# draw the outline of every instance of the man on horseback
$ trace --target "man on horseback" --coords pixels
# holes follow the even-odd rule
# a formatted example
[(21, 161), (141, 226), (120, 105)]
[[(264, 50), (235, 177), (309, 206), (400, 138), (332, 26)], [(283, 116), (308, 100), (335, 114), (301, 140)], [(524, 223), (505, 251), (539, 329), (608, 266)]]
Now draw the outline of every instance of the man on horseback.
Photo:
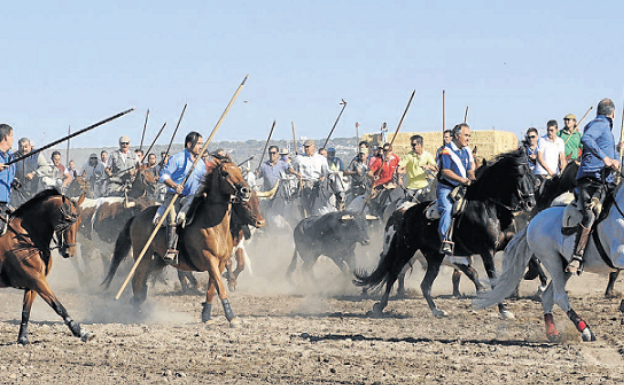
[(295, 173), (294, 172), (288, 163), (280, 159), (279, 150), (277, 146), (269, 146), (269, 160), (262, 164), (257, 174), (257, 178), (263, 178), (264, 182), (263, 186), (265, 191), (271, 191), (282, 177), (281, 174), (287, 172)]
[(5, 213), (9, 211), (9, 207), (11, 191), (11, 187), (15, 177), (16, 167), (14, 163), (8, 167), (4, 165), (13, 159), (13, 155), (10, 151), (14, 140), (12, 127), (6, 124), (0, 124), (0, 206), (0, 234), (2, 234), (6, 231), (8, 214)]
[(580, 273), (580, 268), (583, 261), (583, 257), (592, 226), (596, 218), (593, 208), (601, 203), (605, 196), (603, 175), (601, 171), (606, 168), (618, 170), (620, 166), (615, 149), (615, 142), (612, 131), (615, 112), (615, 105), (611, 99), (602, 99), (598, 105), (596, 118), (585, 126), (584, 133), (581, 140), (583, 147), (581, 163), (577, 176), (578, 206), (583, 217), (577, 229), (572, 260), (566, 268), (566, 272), (573, 273)]
[(450, 196), (453, 191), (458, 187), (463, 186), (469, 186), (474, 179), (475, 181), (474, 171), (471, 167), (470, 153), (467, 147), (470, 137), (470, 128), (466, 123), (462, 123), (455, 126), (452, 131), (452, 141), (443, 148), (439, 154), (439, 167), (440, 171), (438, 175), (437, 197), (438, 209), (441, 217), (439, 223), (438, 231), (442, 241), (441, 252), (451, 257), (453, 253), (453, 243), (450, 236), (452, 221), (453, 201)]
[(390, 194), (396, 187), (395, 181), (394, 179), (400, 160), (398, 156), (392, 153), (392, 147), (389, 143), (385, 143), (382, 148), (382, 152), (379, 156), (375, 156), (371, 161), (369, 168), (368, 176), (373, 180), (373, 203), (378, 207), (377, 211), (382, 212), (391, 199)]
[[(430, 191), (427, 171), (434, 172), (438, 171), (434, 158), (432, 154), (424, 150), (424, 141), (422, 135), (414, 135), (410, 138), (412, 150), (402, 158), (399, 164), (399, 174), (407, 174), (407, 184), (406, 188), (409, 200), (419, 202), (424, 201)], [(399, 184), (402, 184), (403, 177), (399, 177)]]
[(302, 192), (303, 208), (306, 212), (306, 216), (311, 215), (315, 198), (318, 196), (321, 180), (326, 177), (329, 171), (328, 166), (327, 159), (323, 156), (315, 152), (315, 142), (311, 139), (304, 141), (304, 154), (298, 155), (292, 160), (292, 166), (297, 176), (302, 182)]
[(164, 261), (169, 264), (175, 264), (178, 252), (177, 247), (178, 234), (177, 233), (177, 226), (179, 222), (184, 222), (186, 218), (186, 212), (183, 210), (188, 209), (189, 204), (201, 183), (203, 176), (206, 172), (206, 166), (204, 162), (198, 162), (185, 184), (181, 184), (190, 171), (197, 156), (200, 156), (203, 145), (203, 139), (200, 133), (194, 132), (190, 132), (185, 139), (185, 150), (170, 157), (169, 160), (161, 171), (160, 181), (168, 187), (164, 202), (159, 208), (154, 219), (154, 224), (157, 224), (159, 220), (172, 200), (175, 194), (181, 195), (174, 203), (174, 207), (169, 211), (167, 219), (167, 225), (165, 234), (167, 249), (165, 256), (163, 256)]
[(107, 160), (106, 167), (106, 173), (109, 178), (107, 196), (123, 196), (125, 185), (129, 183), (136, 174), (136, 170), (134, 168), (138, 160), (136, 153), (130, 151), (130, 138), (124, 135), (119, 138), (119, 149), (111, 153)]
[(41, 181), (44, 188), (55, 188), (62, 192), (64, 191), (71, 182), (73, 180), (69, 172), (62, 163), (62, 154), (56, 149), (51, 156), (51, 163), (48, 164), (44, 170), (45, 171)]
[[(327, 149), (327, 159), (329, 172), (332, 174), (336, 181), (341, 183), (343, 181), (337, 181), (342, 177), (340, 173), (345, 171), (343, 163), (341, 159), (336, 156), (336, 152), (335, 148), (331, 147)], [(336, 200), (336, 205), (339, 210), (343, 210), (341, 209), (344, 208), (345, 200), (345, 195), (344, 190), (340, 192), (336, 192), (334, 193)]]
[(577, 160), (581, 156), (582, 148), (581, 139), (582, 135), (578, 129), (577, 124), (576, 116), (573, 114), (569, 114), (564, 117), (564, 121), (565, 127), (560, 130), (556, 135), (564, 141), (565, 147), (565, 154), (566, 158), (573, 160)]

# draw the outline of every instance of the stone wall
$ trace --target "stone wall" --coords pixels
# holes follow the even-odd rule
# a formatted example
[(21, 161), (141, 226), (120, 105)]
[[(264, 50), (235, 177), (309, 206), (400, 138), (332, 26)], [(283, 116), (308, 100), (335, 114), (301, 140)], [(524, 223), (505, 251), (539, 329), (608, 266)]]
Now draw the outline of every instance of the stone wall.
[[(469, 145), (471, 149), (477, 148), (477, 154), (479, 158), (492, 159), (495, 155), (510, 151), (517, 149), (519, 142), (516, 134), (510, 132), (500, 131), (478, 131), (472, 130)], [(426, 132), (424, 133), (414, 132), (408, 133), (399, 133), (393, 145), (393, 152), (400, 157), (411, 150), (410, 141), (410, 137), (415, 134), (419, 134), (423, 137), (425, 150), (435, 155), (436, 151), (442, 144), (442, 134), (439, 132)], [(364, 134), (360, 140), (366, 140), (374, 146), (380, 146), (384, 144), (381, 141), (381, 134), (376, 133), (374, 134)], [(392, 141), (393, 133), (388, 133), (388, 141)]]

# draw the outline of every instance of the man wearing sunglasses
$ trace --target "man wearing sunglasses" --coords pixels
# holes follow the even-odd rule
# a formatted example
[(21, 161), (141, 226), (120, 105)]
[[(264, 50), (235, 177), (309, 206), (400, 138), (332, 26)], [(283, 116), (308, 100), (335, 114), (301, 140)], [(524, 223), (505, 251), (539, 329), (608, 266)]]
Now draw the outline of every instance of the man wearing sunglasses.
[[(430, 186), (427, 171), (434, 173), (438, 171), (434, 158), (432, 154), (424, 150), (424, 141), (422, 135), (414, 135), (410, 138), (412, 150), (402, 158), (399, 164), (399, 174), (406, 174), (407, 178), (406, 190), (410, 200), (414, 202), (422, 202), (430, 192)], [(403, 178), (399, 176), (399, 184), (402, 184)]]
[(288, 163), (280, 159), (279, 150), (277, 146), (269, 146), (269, 160), (262, 164), (256, 176), (258, 178), (263, 178), (264, 182), (263, 187), (265, 192), (272, 190), (281, 178), (283, 173), (289, 172), (294, 174), (294, 172)]
[(538, 130), (534, 127), (530, 127), (527, 131), (525, 135), (525, 139), (523, 144), (526, 150), (530, 170), (535, 174), (535, 169), (537, 162), (537, 151), (538, 147), (537, 146), (539, 137)]
[(124, 192), (125, 183), (129, 183), (136, 173), (134, 168), (138, 160), (136, 153), (130, 151), (130, 138), (125, 135), (119, 138), (119, 149), (112, 152), (108, 158), (105, 171), (109, 178), (107, 196), (122, 196)]
[(578, 131), (576, 116), (573, 114), (569, 114), (564, 117), (564, 121), (565, 127), (560, 130), (556, 135), (564, 141), (565, 147), (565, 155), (568, 159), (573, 160), (577, 160), (580, 156), (582, 152), (582, 146), (581, 142), (582, 134)]
[(558, 128), (557, 120), (551, 120), (547, 122), (547, 134), (538, 140), (538, 152), (536, 170), (536, 175), (540, 181), (560, 174), (560, 173), (565, 167), (567, 163), (565, 155), (565, 144), (563, 140), (557, 136)]

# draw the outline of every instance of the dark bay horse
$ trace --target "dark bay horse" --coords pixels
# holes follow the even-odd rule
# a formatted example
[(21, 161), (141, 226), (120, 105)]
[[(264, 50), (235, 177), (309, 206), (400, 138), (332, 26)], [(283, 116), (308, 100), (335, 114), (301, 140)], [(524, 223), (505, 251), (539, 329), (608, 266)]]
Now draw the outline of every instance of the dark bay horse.
[[(531, 209), (535, 205), (534, 190), (534, 179), (530, 172), (526, 155), (522, 148), (509, 153), (500, 155), (495, 163), (482, 167), (475, 182), (467, 188), (467, 206), (455, 229), (455, 255), (460, 256), (481, 255), (485, 269), (492, 282), (495, 278), (494, 253), (507, 238), (505, 230), (511, 225), (514, 211)], [(421, 285), (422, 292), (434, 316), (444, 316), (446, 313), (437, 308), (431, 296), (431, 287), (438, 274), (444, 255), (440, 253), (440, 238), (438, 234), (438, 220), (428, 220), (424, 213), (431, 202), (423, 202), (408, 209), (390, 242), (388, 248), (383, 252), (378, 266), (370, 275), (365, 272), (356, 273), (355, 285), (371, 288), (384, 284), (386, 286), (381, 302), (375, 304), (373, 311), (379, 315), (387, 305), (391, 287), (397, 279), (401, 271), (419, 249), (427, 260), (427, 271)], [(503, 304), (499, 304), (499, 311), (504, 318), (509, 313)]]
[[(76, 248), (76, 236), (80, 222), (78, 205), (54, 189), (49, 189), (41, 192), (22, 205), (10, 216), (7, 232), (0, 237), (0, 287), (11, 287), (25, 290), (20, 328), (17, 343), (28, 344), (28, 326), (32, 304), (37, 294), (59, 315), (70, 329), (73, 335), (85, 342), (93, 338), (93, 334), (83, 329), (71, 317), (52, 291), (46, 278), (52, 268), (52, 260), (50, 244), (55, 233), (61, 255), (66, 258), (74, 256)], [(85, 199), (83, 195), (78, 202)]]
[[(251, 195), (247, 183), (243, 178), (239, 168), (227, 158), (216, 159), (214, 164), (207, 172), (200, 188), (194, 198), (196, 202), (193, 220), (179, 231), (179, 248), (178, 264), (174, 266), (179, 270), (188, 271), (208, 272), (210, 278), (202, 313), (202, 322), (211, 321), (212, 300), (217, 292), (223, 306), (225, 315), (232, 326), (239, 326), (241, 321), (235, 316), (227, 296), (226, 289), (221, 277), (233, 248), (230, 222), (233, 203), (249, 200)], [(125, 225), (116, 242), (114, 255), (104, 285), (109, 286), (120, 264), (132, 246), (135, 260), (138, 257), (154, 227), (152, 223), (157, 207), (152, 206), (137, 215)], [(134, 305), (138, 308), (147, 298), (147, 280), (152, 272), (159, 271), (166, 267), (162, 257), (166, 251), (164, 229), (161, 228), (138, 267), (132, 279)], [(253, 224), (257, 227), (264, 227), (264, 220), (258, 211), (257, 216), (252, 213), (246, 213), (247, 216), (255, 216)]]

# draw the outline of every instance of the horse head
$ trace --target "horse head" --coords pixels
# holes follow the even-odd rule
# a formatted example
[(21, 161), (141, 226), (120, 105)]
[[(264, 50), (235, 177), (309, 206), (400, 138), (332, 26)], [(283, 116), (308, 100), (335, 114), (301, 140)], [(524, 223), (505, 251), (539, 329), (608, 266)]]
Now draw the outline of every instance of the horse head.
[(91, 184), (85, 176), (86, 174), (83, 170), (83, 173), (75, 177), (69, 185), (66, 191), (65, 195), (72, 197), (77, 197), (83, 195), (81, 194), (86, 194), (86, 197), (91, 199), (95, 197), (92, 189)]
[(515, 193), (512, 194), (511, 199), (511, 207), (520, 209), (523, 211), (529, 211), (536, 206), (535, 191), (535, 178), (529, 167), (527, 154), (525, 148), (521, 146), (521, 148), (513, 152), (501, 155), (499, 159), (507, 159), (510, 163), (511, 170), (510, 175), (512, 176), (515, 186)]
[(217, 189), (222, 194), (230, 196), (230, 202), (235, 203), (248, 202), (250, 199), (252, 194), (248, 184), (243, 177), (239, 168), (236, 164), (232, 162), (230, 158), (226, 156), (227, 157), (214, 157), (215, 168), (212, 172), (218, 185)]
[(62, 195), (59, 210), (59, 217), (53, 227), (60, 244), (59, 249), (59, 253), (65, 258), (73, 257), (76, 253), (76, 238), (81, 223), (81, 219), (79, 211), (79, 207), (83, 202), (86, 197), (86, 194), (82, 194), (76, 203)]
[(136, 198), (147, 194), (151, 196), (155, 195), (157, 190), (157, 181), (155, 177), (150, 170), (149, 166), (145, 165), (137, 165), (136, 169), (137, 173), (133, 181), (132, 186), (130, 193), (131, 196)]

